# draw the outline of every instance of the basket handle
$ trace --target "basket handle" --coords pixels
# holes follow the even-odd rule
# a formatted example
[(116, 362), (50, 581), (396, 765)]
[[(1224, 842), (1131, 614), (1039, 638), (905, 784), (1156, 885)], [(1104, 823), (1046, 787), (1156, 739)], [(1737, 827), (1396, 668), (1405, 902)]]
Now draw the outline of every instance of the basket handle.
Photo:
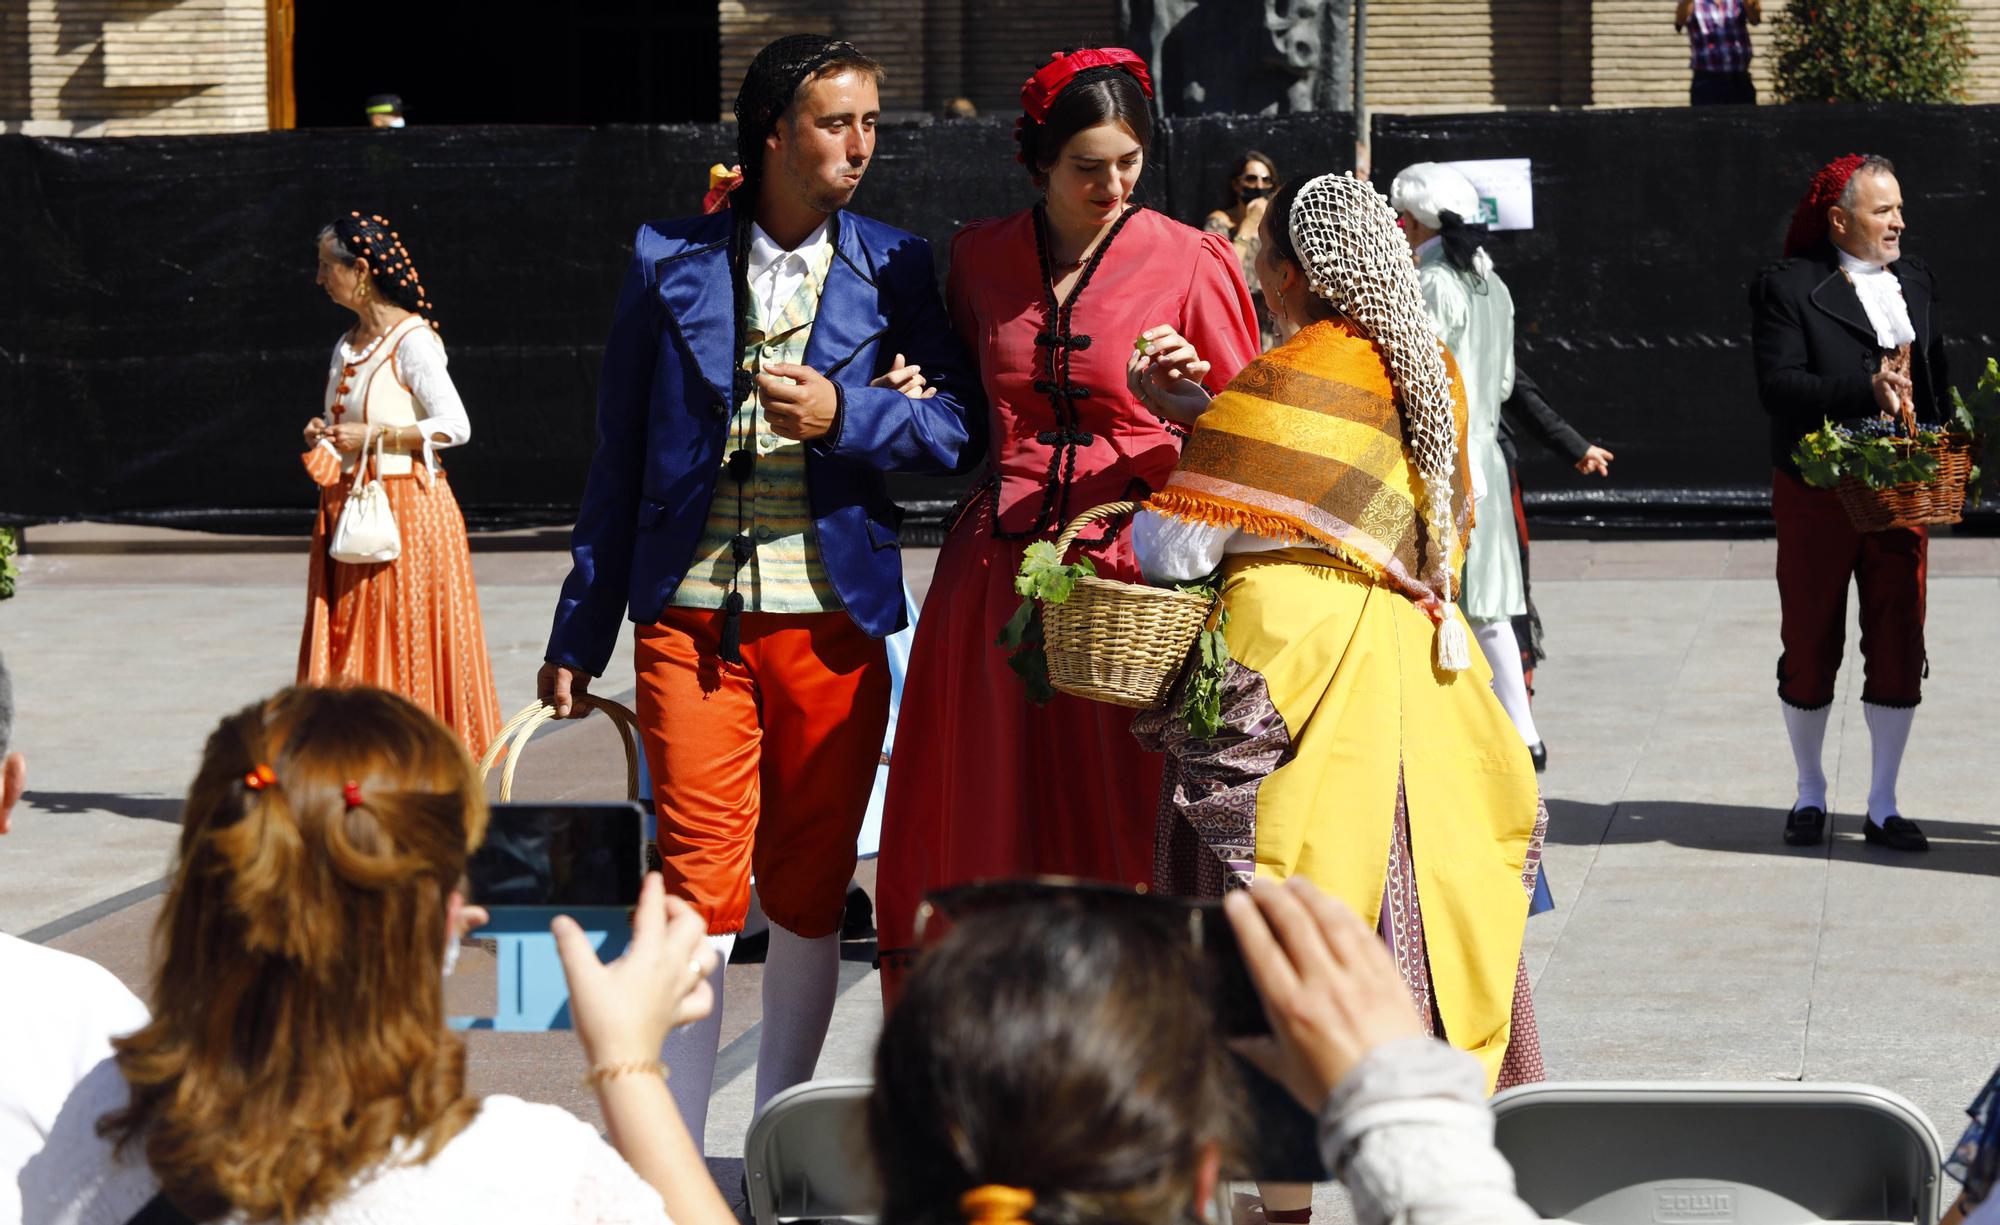
[[(514, 775), (525, 746), (542, 725), (555, 717), (555, 707), (539, 700), (513, 715), (496, 735), (479, 764), (479, 773), (482, 783), (503, 753), (506, 758), (499, 785), (499, 801), (511, 802)], [(638, 738), (637, 718), (632, 711), (614, 700), (585, 693), (572, 699), (579, 704), (602, 711), (619, 728), (625, 755), (628, 800), (639, 801)]]
[(1140, 507), (1137, 502), (1123, 501), (1101, 505), (1085, 511), (1075, 517), (1062, 531), (1055, 543), (1059, 555), (1066, 556), (1071, 546), (1084, 527), (1093, 522), (1135, 513)]

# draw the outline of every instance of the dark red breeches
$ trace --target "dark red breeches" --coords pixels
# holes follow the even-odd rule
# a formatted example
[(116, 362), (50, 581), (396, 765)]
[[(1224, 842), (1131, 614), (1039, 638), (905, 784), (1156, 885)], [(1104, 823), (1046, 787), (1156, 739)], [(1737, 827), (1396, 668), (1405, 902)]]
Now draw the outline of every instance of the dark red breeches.
[(1843, 650), (1849, 577), (1859, 588), (1860, 647), (1864, 666), (1863, 702), (1907, 708), (1918, 705), (1926, 662), (1924, 642), (1926, 603), (1927, 532), (1921, 528), (1862, 533), (1854, 529), (1834, 492), (1811, 488), (1793, 475), (1775, 473), (1771, 508), (1777, 527), (1777, 579), (1780, 593), (1782, 653), (1777, 669), (1779, 698), (1791, 705), (1812, 710), (1831, 704)]

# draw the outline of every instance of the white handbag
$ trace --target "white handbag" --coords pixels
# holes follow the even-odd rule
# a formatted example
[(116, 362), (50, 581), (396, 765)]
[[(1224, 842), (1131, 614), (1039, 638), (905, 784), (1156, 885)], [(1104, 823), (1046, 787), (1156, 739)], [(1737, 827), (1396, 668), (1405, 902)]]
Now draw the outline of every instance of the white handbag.
[(336, 561), (352, 564), (373, 564), (394, 561), (399, 557), (401, 548), (400, 533), (379, 473), (384, 435), (378, 434), (375, 451), (375, 473), (370, 477), (367, 451), (359, 457), (349, 494), (336, 523), (329, 546), (329, 555)]

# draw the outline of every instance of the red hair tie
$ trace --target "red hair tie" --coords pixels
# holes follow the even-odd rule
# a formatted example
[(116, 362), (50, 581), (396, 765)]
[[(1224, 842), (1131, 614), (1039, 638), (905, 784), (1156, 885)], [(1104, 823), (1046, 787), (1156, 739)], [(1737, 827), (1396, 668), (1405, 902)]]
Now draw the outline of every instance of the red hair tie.
[(704, 215), (711, 215), (726, 207), (729, 195), (743, 184), (745, 177), (741, 166), (726, 167), (720, 163), (715, 163), (708, 172), (709, 188), (703, 199), (702, 210)]
[(346, 807), (350, 810), (359, 807), (364, 803), (360, 786), (355, 780), (348, 780), (343, 787), (343, 796)]
[(243, 777), (245, 786), (251, 790), (260, 792), (267, 787), (275, 784), (276, 778), (274, 771), (268, 764), (259, 763)]
[(1153, 98), (1153, 85), (1144, 59), (1129, 49), (1113, 47), (1109, 48), (1086, 48), (1067, 53), (1052, 53), (1050, 61), (1027, 80), (1021, 90), (1022, 107), (1028, 120), (1038, 124), (1044, 122), (1051, 107), (1064, 88), (1080, 73), (1094, 68), (1109, 67), (1120, 68), (1135, 79), (1145, 97)]

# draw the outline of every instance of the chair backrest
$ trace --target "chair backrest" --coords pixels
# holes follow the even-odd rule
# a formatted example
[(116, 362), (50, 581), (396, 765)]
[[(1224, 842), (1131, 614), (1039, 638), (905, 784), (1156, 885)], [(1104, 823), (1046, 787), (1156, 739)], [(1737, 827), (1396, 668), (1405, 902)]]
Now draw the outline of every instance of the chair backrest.
[(1901, 1097), (1876, 1087), (1848, 1084), (1641, 1082), (1529, 1084), (1494, 1098), (1498, 1147), (1514, 1167), (1520, 1195), (1542, 1218), (1584, 1225), (1782, 1225), (1821, 1221), (1937, 1224), (1942, 1150), (1936, 1131), (1920, 1110)]
[(810, 1081), (774, 1095), (755, 1119), (746, 1138), (744, 1160), (750, 1210), (755, 1225), (772, 1225), (805, 1219), (842, 1219), (871, 1222), (879, 1212), (882, 1194), (867, 1141), (866, 1104), (873, 1084), (867, 1077)]

